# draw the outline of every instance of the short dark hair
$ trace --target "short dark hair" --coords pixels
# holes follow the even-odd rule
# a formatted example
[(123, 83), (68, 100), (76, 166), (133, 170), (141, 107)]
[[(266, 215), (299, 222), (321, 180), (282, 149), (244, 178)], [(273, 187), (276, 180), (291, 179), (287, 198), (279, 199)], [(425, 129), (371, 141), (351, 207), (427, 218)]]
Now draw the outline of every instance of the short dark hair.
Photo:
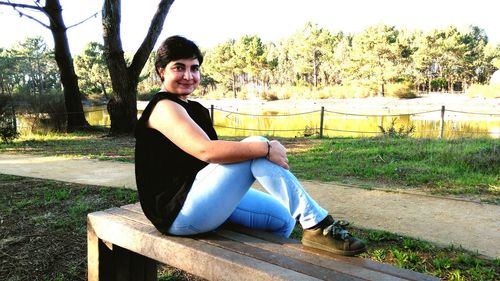
[(159, 68), (164, 68), (170, 61), (182, 59), (198, 59), (200, 66), (203, 61), (203, 56), (200, 50), (196, 44), (192, 41), (181, 36), (176, 35), (166, 38), (162, 43), (158, 49), (156, 53), (155, 68), (159, 76)]

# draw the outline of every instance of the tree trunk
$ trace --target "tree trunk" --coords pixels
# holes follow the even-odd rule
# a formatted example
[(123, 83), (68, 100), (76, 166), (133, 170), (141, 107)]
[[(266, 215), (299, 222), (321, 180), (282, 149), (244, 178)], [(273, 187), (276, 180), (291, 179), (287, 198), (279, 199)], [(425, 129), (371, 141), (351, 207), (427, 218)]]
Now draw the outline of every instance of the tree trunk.
[(78, 79), (74, 69), (73, 61), (68, 42), (66, 31), (66, 27), (63, 20), (62, 11), (59, 0), (47, 0), (44, 9), (50, 19), (50, 28), (54, 39), (55, 53), (55, 59), (60, 71), (62, 85), (64, 94), (67, 118), (67, 130), (69, 132), (88, 127), (89, 125), (85, 118), (81, 101), (81, 95), (78, 84)]
[(134, 131), (137, 120), (137, 88), (140, 73), (146, 62), (161, 32), (167, 14), (174, 0), (162, 0), (152, 20), (147, 34), (140, 47), (135, 54), (131, 64), (127, 66), (122, 47), (120, 35), (121, 11), (121, 0), (105, 0), (102, 13), (104, 45), (104, 52), (112, 81), (113, 95), (107, 106), (111, 122), (111, 135), (118, 135), (124, 134), (131, 135)]
[(237, 99), (236, 83), (236, 76), (233, 72), (232, 87), (233, 94), (235, 99)]
[(315, 88), (317, 88), (318, 84), (318, 65), (319, 67), (318, 60), (318, 52), (319, 51), (315, 50), (313, 52), (313, 83)]

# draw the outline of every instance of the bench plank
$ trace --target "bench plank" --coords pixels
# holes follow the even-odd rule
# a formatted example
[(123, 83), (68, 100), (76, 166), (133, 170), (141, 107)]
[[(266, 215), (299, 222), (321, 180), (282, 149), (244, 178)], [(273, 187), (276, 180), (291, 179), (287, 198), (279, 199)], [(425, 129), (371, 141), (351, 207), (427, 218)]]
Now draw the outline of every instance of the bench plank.
[[(308, 274), (309, 270), (313, 269), (323, 272), (319, 269), (323, 268), (323, 270), (328, 269), (326, 276), (323, 277), (324, 280), (337, 279), (331, 272), (338, 272), (350, 276), (354, 276), (366, 280), (385, 280), (389, 281), (394, 280), (408, 280), (394, 276), (367, 268), (352, 264), (351, 262), (343, 260), (335, 260), (329, 257), (315, 255), (303, 250), (302, 248), (287, 247), (286, 244), (269, 243), (268, 241), (264, 240), (240, 233), (235, 232), (223, 229), (216, 232), (217, 234), (232, 240), (238, 241), (246, 245), (252, 245), (270, 252), (301, 261), (305, 265), (301, 266), (296, 266), (296, 270)], [(327, 276), (331, 274), (331, 279)]]
[[(353, 276), (357, 278), (372, 280), (382, 279), (389, 280), (403, 280), (403, 279), (373, 270), (350, 264), (353, 260), (360, 259), (345, 257), (344, 259), (333, 261), (324, 257), (305, 252), (301, 246), (297, 248), (283, 247), (283, 245), (290, 244), (302, 245), (297, 240), (291, 239), (283, 239), (272, 241), (275, 243), (270, 243), (264, 240), (255, 241), (256, 237), (251, 243), (252, 237), (246, 236), (222, 229), (216, 231), (215, 234), (228, 239), (228, 233), (232, 233), (229, 238), (242, 243), (235, 243), (231, 246), (227, 246), (231, 243), (226, 241), (224, 246), (217, 236), (211, 236), (201, 241), (207, 243), (265, 261), (319, 278), (324, 280), (335, 279), (350, 280)], [(151, 224), (144, 215), (137, 204), (125, 206), (119, 209), (109, 210), (114, 214), (132, 219), (147, 224)], [(265, 250), (262, 254), (251, 247), (260, 248)], [(241, 231), (245, 231), (249, 229), (239, 227), (234, 227)], [(278, 238), (277, 236), (269, 235), (274, 238)], [(330, 278), (325, 277), (330, 275)]]
[[(96, 236), (105, 241), (109, 241), (118, 246), (143, 255), (166, 264), (182, 269), (195, 275), (201, 276), (210, 280), (320, 280), (309, 276), (243, 255), (192, 239), (170, 236), (166, 239), (151, 225), (144, 224), (125, 218), (117, 216), (106, 211), (89, 214), (88, 218), (89, 224)], [(89, 273), (89, 280), (100, 280), (98, 279), (90, 279), (90, 276), (95, 276), (99, 269), (89, 260)]]
[[(326, 252), (305, 247), (297, 240), (278, 237), (264, 232), (232, 225), (226, 225), (212, 233), (187, 237), (165, 236), (158, 232), (143, 213), (139, 203), (94, 213), (88, 215), (88, 238), (89, 280), (100, 280), (90, 278), (102, 271), (102, 259), (97, 253), (101, 252), (107, 256), (104, 242), (109, 240), (112, 250), (123, 254), (114, 257), (122, 260), (121, 265), (125, 270), (129, 264), (139, 264), (143, 267), (137, 271), (149, 271), (143, 276), (128, 277), (137, 273), (130, 271), (123, 280), (156, 280), (156, 261), (176, 267), (210, 280), (381, 280), (439, 280), (438, 278), (361, 258), (337, 256)], [(144, 260), (139, 259), (141, 255), (146, 256)]]
[(254, 247), (250, 245), (241, 243), (240, 242), (225, 238), (214, 233), (205, 239), (200, 239), (200, 241), (226, 249), (244, 255), (271, 263), (281, 267), (286, 268), (323, 280), (342, 280), (349, 281), (362, 280), (355, 274), (351, 275), (336, 271), (299, 260), (282, 255), (278, 253), (269, 251), (258, 247)]
[[(357, 257), (350, 257), (337, 255), (311, 248), (305, 247), (298, 241), (294, 239), (284, 238), (278, 237), (268, 233), (238, 226), (232, 225), (227, 225), (226, 227), (228, 231), (233, 230), (241, 234), (272, 242), (275, 244), (284, 246), (286, 248), (292, 248), (298, 250), (300, 250), (305, 259), (319, 265), (327, 267), (336, 266), (340, 264), (346, 264), (351, 265), (355, 268), (364, 268), (402, 278), (402, 279), (409, 280), (436, 281), (441, 279), (436, 277), (417, 272), (395, 267), (388, 264), (378, 263), (371, 260)], [(271, 244), (264, 244), (268, 247), (275, 247), (276, 251), (279, 250), (279, 246)], [(298, 257), (294, 251), (287, 253)], [(239, 236), (234, 236), (235, 238)]]
[[(439, 278), (421, 273), (395, 267), (391, 265), (375, 262), (369, 259), (365, 259), (357, 257), (346, 257), (333, 254), (323, 251), (305, 247), (298, 241), (294, 239), (283, 238), (264, 232), (233, 225), (225, 225), (222, 230), (217, 230), (216, 233), (227, 238), (227, 231), (233, 230), (231, 239), (245, 243), (249, 243), (249, 236), (260, 239), (260, 243), (256, 241), (252, 246), (262, 247), (274, 253), (279, 253), (288, 257), (300, 259), (309, 262), (341, 272), (348, 274), (355, 272), (357, 277), (373, 280), (380, 279), (381, 275), (390, 280), (411, 280), (434, 281), (439, 280)], [(122, 215), (128, 216), (146, 223), (150, 223), (143, 213), (139, 203), (122, 206), (121, 208), (133, 213), (122, 213)], [(236, 233), (240, 233), (239, 237)]]

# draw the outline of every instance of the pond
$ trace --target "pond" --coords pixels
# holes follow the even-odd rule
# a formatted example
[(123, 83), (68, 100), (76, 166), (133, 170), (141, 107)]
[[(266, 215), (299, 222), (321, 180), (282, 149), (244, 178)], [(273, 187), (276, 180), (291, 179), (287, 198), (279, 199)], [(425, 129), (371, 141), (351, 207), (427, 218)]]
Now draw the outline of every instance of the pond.
[[(221, 108), (212, 109), (214, 124), (218, 134), (222, 136), (238, 136), (261, 135), (280, 137), (301, 137), (321, 134), (326, 137), (363, 137), (381, 135), (381, 126), (386, 131), (392, 128), (404, 132), (414, 128), (410, 136), (438, 138), (441, 132), (441, 110), (432, 111), (414, 114), (393, 114), (389, 115), (375, 114), (356, 114), (318, 110), (306, 112), (269, 111), (247, 113), (227, 111)], [(443, 138), (458, 137), (487, 137), (500, 138), (500, 114), (481, 114), (451, 111), (444, 111)], [(85, 107), (87, 121), (92, 125), (110, 126), (110, 118), (105, 107)]]

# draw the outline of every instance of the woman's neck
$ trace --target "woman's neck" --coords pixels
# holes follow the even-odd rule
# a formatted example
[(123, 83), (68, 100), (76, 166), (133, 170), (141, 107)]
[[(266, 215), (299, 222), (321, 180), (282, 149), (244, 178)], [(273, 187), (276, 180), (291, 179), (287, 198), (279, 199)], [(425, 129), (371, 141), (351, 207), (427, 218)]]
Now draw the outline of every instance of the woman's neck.
[(175, 96), (180, 100), (187, 103), (188, 102), (188, 98), (189, 94), (176, 94), (169, 91), (164, 88), (161, 88), (161, 91), (171, 94)]

